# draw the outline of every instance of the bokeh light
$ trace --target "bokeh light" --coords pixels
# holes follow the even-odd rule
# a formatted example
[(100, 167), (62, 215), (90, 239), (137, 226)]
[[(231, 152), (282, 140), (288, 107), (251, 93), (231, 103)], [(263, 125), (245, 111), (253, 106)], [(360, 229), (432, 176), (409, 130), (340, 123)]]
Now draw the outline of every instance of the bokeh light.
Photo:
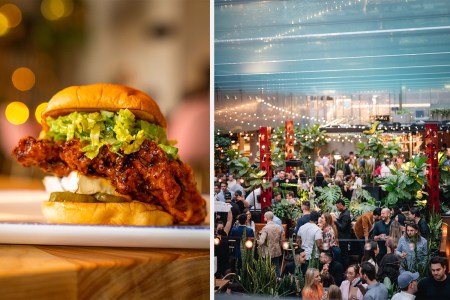
[(28, 68), (24, 67), (22, 67), (15, 70), (12, 76), (12, 82), (15, 88), (21, 91), (25, 91), (29, 90), (34, 86), (35, 82), (35, 76), (33, 72), (33, 71)]
[(41, 116), (43, 111), (47, 108), (48, 104), (48, 102), (45, 102), (38, 105), (35, 111), (35, 117), (38, 123), (41, 123)]
[(21, 23), (22, 19), (22, 12), (16, 5), (9, 3), (0, 7), (0, 13), (4, 15), (6, 17), (8, 24), (8, 28), (12, 28), (17, 26)]
[(73, 9), (73, 1), (71, 0), (43, 0), (41, 4), (41, 12), (43, 16), (47, 19), (52, 21), (57, 20), (61, 18), (69, 16), (72, 13)]
[(5, 35), (8, 31), (8, 20), (6, 16), (2, 13), (0, 11), (0, 36)]
[(22, 102), (12, 102), (7, 105), (7, 106), (5, 110), (5, 114), (6, 118), (11, 124), (15, 125), (19, 125), (24, 123), (28, 120), (29, 116), (29, 110), (27, 106)]

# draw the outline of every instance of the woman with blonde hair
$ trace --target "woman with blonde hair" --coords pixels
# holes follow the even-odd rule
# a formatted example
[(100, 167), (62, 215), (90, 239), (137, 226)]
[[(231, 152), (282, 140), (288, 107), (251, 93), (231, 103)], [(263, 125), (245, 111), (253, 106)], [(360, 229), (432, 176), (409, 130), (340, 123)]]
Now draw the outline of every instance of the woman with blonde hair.
[(391, 222), (389, 235), (387, 239), (386, 240), (387, 253), (395, 253), (396, 247), (397, 249), (398, 242), (402, 235), (402, 230), (401, 225), (397, 220), (396, 222), (395, 220)]
[(336, 226), (330, 213), (326, 212), (323, 215), (322, 213), (323, 223), (322, 231), (323, 235), (323, 246), (328, 245), (329, 249), (331, 250), (333, 255), (333, 259), (336, 261), (341, 261), (341, 252), (339, 247), (338, 238), (338, 232)]
[(305, 275), (305, 282), (304, 287), (302, 291), (302, 299), (309, 300), (321, 300), (324, 293), (324, 290), (321, 282), (321, 278), (319, 270), (314, 268), (308, 268)]

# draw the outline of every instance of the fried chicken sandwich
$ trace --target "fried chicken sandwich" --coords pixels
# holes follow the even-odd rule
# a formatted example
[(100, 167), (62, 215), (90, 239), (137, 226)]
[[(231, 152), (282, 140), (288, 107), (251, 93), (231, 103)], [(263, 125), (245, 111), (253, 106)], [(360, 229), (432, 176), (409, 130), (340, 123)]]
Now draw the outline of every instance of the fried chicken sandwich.
[(188, 165), (181, 162), (173, 143), (166, 138), (166, 121), (155, 101), (143, 92), (125, 86), (110, 84), (95, 84), (86, 86), (74, 86), (64, 89), (52, 97), (42, 115), (42, 131), (39, 138), (27, 137), (21, 139), (12, 154), (19, 163), (26, 167), (36, 166), (54, 176), (43, 178), (46, 189), (51, 192), (49, 201), (43, 203), (42, 209), (47, 221), (53, 223), (98, 224), (157, 226), (176, 224), (200, 224), (206, 216), (205, 201), (197, 191), (192, 169)]

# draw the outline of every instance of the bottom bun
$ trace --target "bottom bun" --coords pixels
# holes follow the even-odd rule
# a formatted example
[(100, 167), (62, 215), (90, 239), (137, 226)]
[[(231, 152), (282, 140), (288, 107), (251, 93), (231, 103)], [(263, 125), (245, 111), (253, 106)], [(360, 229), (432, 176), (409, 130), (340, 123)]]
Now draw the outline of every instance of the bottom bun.
[(49, 223), (69, 224), (94, 224), (117, 225), (152, 226), (165, 226), (173, 224), (173, 217), (166, 212), (162, 211), (160, 207), (150, 204), (136, 201), (120, 203), (89, 203), (67, 202), (53, 202), (47, 201), (42, 204), (42, 210), (45, 217)]

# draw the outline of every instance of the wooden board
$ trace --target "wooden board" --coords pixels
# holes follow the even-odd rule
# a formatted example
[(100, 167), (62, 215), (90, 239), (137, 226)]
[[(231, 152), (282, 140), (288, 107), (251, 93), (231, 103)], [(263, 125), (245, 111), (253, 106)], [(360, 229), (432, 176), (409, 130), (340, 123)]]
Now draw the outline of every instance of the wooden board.
[(80, 247), (58, 246), (4, 245), (0, 245), (0, 298), (5, 299), (144, 299), (209, 299), (210, 291), (209, 256), (209, 250), (194, 250), (131, 248)]

